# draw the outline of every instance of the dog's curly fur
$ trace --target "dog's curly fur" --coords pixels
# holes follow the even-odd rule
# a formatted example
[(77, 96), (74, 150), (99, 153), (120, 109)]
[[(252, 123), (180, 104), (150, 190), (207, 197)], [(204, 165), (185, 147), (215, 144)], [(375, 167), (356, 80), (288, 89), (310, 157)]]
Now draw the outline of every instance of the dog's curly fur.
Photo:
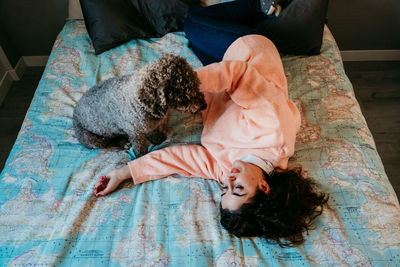
[[(74, 110), (73, 117), (73, 124), (76, 136), (83, 145), (89, 148), (102, 148), (114, 146), (126, 148), (129, 144), (133, 146), (138, 156), (145, 154), (147, 150), (146, 135), (156, 132), (164, 132), (167, 121), (167, 115), (170, 109), (174, 109), (183, 112), (197, 113), (206, 107), (203, 93), (199, 91), (200, 82), (195, 71), (191, 67), (184, 58), (168, 54), (154, 62), (150, 62), (134, 74), (111, 78), (100, 83), (89, 89), (79, 101)], [(158, 139), (164, 134), (152, 134)], [(158, 144), (163, 140), (157, 140)]]

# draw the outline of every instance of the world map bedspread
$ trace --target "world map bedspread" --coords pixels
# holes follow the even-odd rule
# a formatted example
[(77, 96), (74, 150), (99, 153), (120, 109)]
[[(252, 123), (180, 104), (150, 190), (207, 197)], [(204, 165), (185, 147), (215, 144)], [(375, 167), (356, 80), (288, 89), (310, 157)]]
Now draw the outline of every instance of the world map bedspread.
[[(317, 220), (304, 245), (293, 248), (284, 248), (260, 238), (237, 238), (227, 233), (219, 224), (219, 204), (221, 190), (217, 182), (200, 178), (188, 179), (176, 175), (163, 179), (135, 186), (129, 180), (117, 191), (105, 197), (96, 198), (92, 193), (96, 177), (128, 162), (128, 152), (113, 149), (91, 150), (84, 147), (76, 140), (72, 127), (73, 108), (84, 92), (96, 83), (111, 77), (131, 73), (150, 61), (155, 61), (165, 52), (185, 57), (195, 69), (202, 65), (188, 46), (188, 42), (183, 32), (171, 33), (159, 39), (133, 40), (96, 57), (83, 21), (70, 19), (65, 25), (55, 43), (43, 75), (16, 141), (0, 177), (0, 266), (320, 266), (400, 266), (400, 213), (399, 202), (388, 180), (371, 135), (354, 95), (352, 87), (344, 72), (338, 48), (329, 30), (325, 29), (322, 53), (316, 57), (282, 56), (289, 87), (289, 96), (297, 104), (302, 116), (302, 125), (296, 141), (296, 153), (289, 162), (290, 166), (302, 166), (308, 176), (316, 180), (320, 189), (330, 194), (329, 204)], [(202, 128), (200, 115), (192, 116), (173, 113), (169, 120), (168, 137), (163, 146), (179, 143), (199, 143)]]

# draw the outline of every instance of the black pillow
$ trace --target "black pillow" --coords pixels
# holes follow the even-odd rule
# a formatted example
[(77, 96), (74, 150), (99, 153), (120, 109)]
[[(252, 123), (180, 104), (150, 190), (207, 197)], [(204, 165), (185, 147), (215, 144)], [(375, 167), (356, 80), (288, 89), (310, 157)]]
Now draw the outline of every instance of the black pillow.
[(146, 23), (141, 15), (132, 5), (128, 0), (80, 0), (81, 5), (86, 27), (94, 47), (96, 55), (106, 50), (110, 49), (130, 40), (134, 38), (146, 38), (153, 35), (151, 28)]
[(183, 30), (183, 21), (188, 11), (194, 8), (200, 7), (200, 0), (80, 0), (81, 5), (86, 27), (93, 44), (96, 55), (126, 42), (132, 39), (141, 39), (153, 37), (159, 37), (169, 32)]
[(282, 11), (279, 17), (270, 16), (257, 25), (257, 29), (264, 35), (271, 39), (277, 47), (280, 52), (289, 54), (304, 55), (312, 55), (319, 54), (322, 43), (322, 37), (328, 6), (328, 0), (292, 0)]
[(201, 0), (130, 0), (135, 7), (146, 20), (148, 25), (153, 29), (157, 36), (162, 36), (169, 32), (179, 31), (183, 30), (183, 23), (186, 16), (189, 11), (193, 9), (201, 7)]

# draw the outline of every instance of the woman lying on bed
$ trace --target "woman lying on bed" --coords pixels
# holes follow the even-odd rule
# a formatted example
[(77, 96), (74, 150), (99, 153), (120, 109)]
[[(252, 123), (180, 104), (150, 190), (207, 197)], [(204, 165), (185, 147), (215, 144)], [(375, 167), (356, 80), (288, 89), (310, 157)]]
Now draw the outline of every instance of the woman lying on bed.
[(300, 126), (300, 114), (294, 103), (288, 100), (287, 83), (279, 53), (271, 41), (260, 35), (247, 35), (236, 40), (227, 50), (222, 61), (196, 70), (208, 105), (202, 114), (204, 127), (201, 139), (201, 145), (176, 145), (154, 151), (130, 162), (124, 167), (112, 171), (99, 180), (95, 189), (96, 196), (103, 196), (115, 190), (121, 182), (127, 179), (133, 179), (134, 183), (138, 184), (176, 174), (188, 177), (202, 177), (206, 179), (214, 179), (222, 184), (221, 211), (221, 224), (231, 233), (239, 237), (259, 236), (275, 240), (281, 245), (295, 245), (304, 242), (303, 233), (309, 229), (314, 218), (321, 214), (323, 205), (327, 200), (324, 194), (315, 192), (313, 181), (301, 177), (300, 171), (287, 170), (288, 158), (293, 155), (296, 136)]

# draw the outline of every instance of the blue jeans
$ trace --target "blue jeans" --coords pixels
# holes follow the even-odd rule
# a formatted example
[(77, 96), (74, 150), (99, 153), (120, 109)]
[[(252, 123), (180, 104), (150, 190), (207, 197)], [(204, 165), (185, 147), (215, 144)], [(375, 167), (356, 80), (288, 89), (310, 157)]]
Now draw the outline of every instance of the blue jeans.
[(230, 2), (222, 3), (194, 10), (189, 13), (184, 22), (184, 30), (186, 35), (190, 42), (191, 47), (200, 60), (205, 65), (221, 61), (228, 47), (238, 38), (250, 34), (260, 34), (256, 25), (263, 20), (269, 18), (265, 14), (261, 12), (259, 0), (238, 0)]

